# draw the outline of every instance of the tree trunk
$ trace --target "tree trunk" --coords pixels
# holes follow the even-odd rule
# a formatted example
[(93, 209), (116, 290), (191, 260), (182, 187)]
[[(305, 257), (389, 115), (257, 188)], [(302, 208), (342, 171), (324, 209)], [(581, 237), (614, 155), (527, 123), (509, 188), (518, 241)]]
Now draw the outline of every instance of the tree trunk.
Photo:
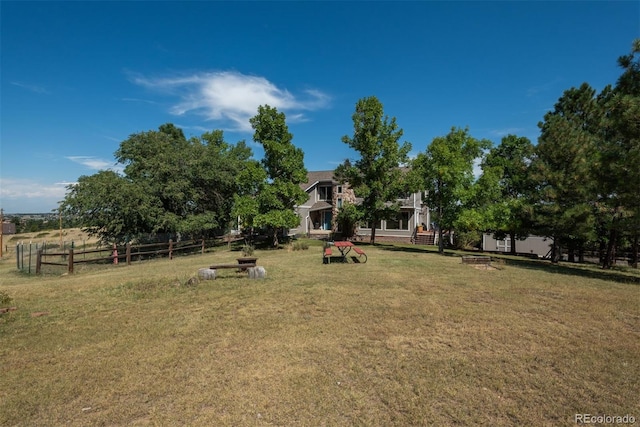
[(632, 251), (632, 264), (631, 262), (632, 267), (637, 269), (638, 268), (639, 254), (639, 245), (640, 235), (636, 233), (634, 239), (634, 241)]
[(606, 252), (606, 244), (605, 240), (601, 238), (599, 242), (599, 248), (598, 252), (599, 260), (599, 264), (604, 264)]
[(617, 235), (615, 227), (615, 221), (610, 231), (609, 240), (602, 268), (605, 269), (609, 269), (614, 265), (615, 250)]
[(438, 208), (438, 252), (443, 255), (444, 249), (443, 231), (442, 226), (442, 216), (443, 208), (442, 210), (442, 206), (441, 202)]
[(552, 263), (558, 263), (560, 259), (561, 249), (558, 238), (554, 237), (553, 240), (551, 258)]
[(574, 240), (570, 240), (568, 246), (568, 261), (572, 263), (575, 263), (575, 242)]
[(370, 244), (375, 245), (376, 226), (377, 222), (377, 218), (375, 217), (373, 218), (372, 219), (371, 233), (370, 238)]
[(278, 238), (278, 229), (276, 226), (273, 231), (273, 248), (278, 247), (279, 243)]
[(510, 243), (509, 252), (512, 256), (513, 255), (517, 254), (518, 252), (516, 249), (516, 234), (513, 230), (509, 230), (509, 241)]

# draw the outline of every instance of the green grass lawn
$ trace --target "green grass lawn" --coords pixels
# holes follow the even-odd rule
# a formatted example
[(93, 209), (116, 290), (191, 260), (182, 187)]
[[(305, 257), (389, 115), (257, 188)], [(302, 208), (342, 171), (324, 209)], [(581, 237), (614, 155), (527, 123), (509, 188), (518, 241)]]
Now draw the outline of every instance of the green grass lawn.
[(267, 279), (251, 280), (233, 270), (220, 270), (218, 280), (187, 284), (199, 267), (235, 261), (239, 253), (222, 249), (208, 254), (114, 266), (78, 267), (75, 275), (50, 274), (40, 277), (17, 274), (12, 259), (0, 261), (0, 289), (18, 310), (0, 315), (0, 425), (235, 425), (366, 425), (574, 425), (574, 414), (633, 415), (640, 423), (640, 276), (634, 271), (603, 272), (593, 267), (559, 265), (505, 258), (494, 271), (464, 266), (458, 256), (441, 256), (420, 246), (364, 246), (369, 262), (322, 265), (321, 247), (313, 244), (308, 250), (255, 251), (259, 264), (267, 269)]

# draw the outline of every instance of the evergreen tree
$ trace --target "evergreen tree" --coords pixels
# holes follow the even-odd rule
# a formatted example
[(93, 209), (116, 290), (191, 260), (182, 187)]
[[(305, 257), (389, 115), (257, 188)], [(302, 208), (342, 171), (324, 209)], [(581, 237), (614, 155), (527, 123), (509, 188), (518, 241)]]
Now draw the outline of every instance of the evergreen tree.
[(574, 253), (576, 249), (581, 251), (587, 241), (596, 240), (594, 207), (596, 188), (595, 173), (597, 154), (594, 130), (598, 124), (600, 111), (596, 101), (595, 90), (585, 83), (581, 87), (567, 90), (555, 105), (554, 111), (547, 113), (540, 124), (541, 134), (536, 150), (536, 157), (532, 164), (532, 173), (537, 185), (538, 198), (536, 208), (538, 227), (542, 234), (553, 238), (552, 261), (557, 262), (561, 255), (560, 246), (568, 247), (570, 260), (574, 260)]

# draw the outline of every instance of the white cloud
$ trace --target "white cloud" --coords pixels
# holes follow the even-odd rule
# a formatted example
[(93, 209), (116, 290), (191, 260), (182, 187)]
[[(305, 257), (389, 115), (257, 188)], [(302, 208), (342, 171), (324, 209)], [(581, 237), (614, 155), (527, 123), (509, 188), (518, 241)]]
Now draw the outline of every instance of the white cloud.
[(473, 165), (473, 174), (475, 179), (477, 180), (481, 176), (483, 171), (482, 170), (481, 165), (483, 158), (479, 157), (474, 160)]
[(58, 207), (60, 201), (64, 200), (67, 190), (67, 186), (74, 183), (68, 182), (62, 182), (48, 183), (27, 179), (0, 178), (0, 202), (6, 213), (45, 213), (50, 212)]
[(71, 161), (82, 165), (89, 169), (94, 170), (111, 170), (117, 172), (122, 172), (122, 166), (114, 163), (90, 156), (67, 156), (66, 158)]
[(148, 78), (141, 76), (133, 76), (132, 81), (137, 84), (155, 90), (164, 92), (179, 98), (170, 110), (172, 114), (181, 115), (192, 113), (204, 116), (207, 120), (218, 121), (230, 124), (231, 130), (242, 131), (251, 131), (249, 119), (256, 115), (258, 106), (267, 104), (287, 113), (287, 120), (292, 121), (304, 121), (309, 120), (302, 111), (311, 111), (326, 107), (330, 99), (328, 95), (314, 89), (305, 90), (299, 97), (277, 86), (263, 77), (245, 75), (241, 73), (229, 71), (200, 73), (178, 77), (160, 78)]
[(66, 191), (66, 186), (71, 183), (62, 182), (50, 184), (45, 184), (36, 181), (25, 179), (0, 178), (0, 196), (4, 199), (19, 199), (24, 198), (28, 199), (37, 198), (64, 198)]

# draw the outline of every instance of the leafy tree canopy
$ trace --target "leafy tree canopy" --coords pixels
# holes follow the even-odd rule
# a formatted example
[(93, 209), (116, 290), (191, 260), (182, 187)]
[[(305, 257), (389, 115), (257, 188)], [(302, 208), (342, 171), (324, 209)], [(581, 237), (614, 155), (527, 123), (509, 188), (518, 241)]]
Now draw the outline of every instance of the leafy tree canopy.
[(353, 161), (347, 160), (335, 170), (335, 176), (342, 182), (348, 182), (356, 196), (363, 199), (360, 209), (362, 218), (371, 224), (371, 243), (375, 243), (375, 228), (378, 220), (388, 218), (398, 212), (397, 199), (407, 194), (408, 182), (400, 167), (408, 163), (408, 154), (411, 149), (411, 144), (407, 142), (399, 143), (404, 131), (398, 127), (395, 117), (391, 119), (384, 114), (382, 103), (375, 97), (359, 99), (352, 117), (354, 129), (353, 136), (343, 136), (342, 141), (360, 154), (360, 158)]
[[(434, 210), (439, 232), (439, 250), (441, 254), (444, 250), (443, 229), (452, 229), (462, 210), (473, 198), (472, 186), (475, 180), (473, 172), (474, 161), (482, 156), (483, 151), (491, 147), (491, 142), (487, 140), (479, 140), (472, 137), (467, 129), (454, 128), (445, 137), (435, 137), (424, 153), (419, 153), (413, 162), (413, 168), (419, 179), (422, 187), (427, 191), (426, 203)], [(473, 218), (477, 219), (477, 215), (469, 215), (469, 219)]]
[(81, 177), (77, 185), (72, 186), (62, 205), (67, 214), (75, 215), (91, 234), (99, 235), (103, 241), (126, 241), (143, 233), (183, 233), (201, 236), (223, 231), (229, 226), (234, 195), (242, 191), (245, 184), (236, 178), (251, 160), (252, 152), (242, 141), (234, 145), (225, 142), (222, 131), (213, 131), (187, 140), (180, 129), (171, 124), (163, 124), (158, 130), (134, 134), (121, 143), (115, 154), (116, 160), (124, 166), (123, 176), (107, 170), (91, 176)]
[(482, 190), (485, 197), (481, 197), (481, 204), (489, 220), (488, 229), (493, 230), (497, 238), (503, 238), (508, 234), (511, 239), (511, 253), (516, 253), (516, 239), (525, 238), (529, 235), (532, 225), (532, 207), (529, 197), (533, 190), (533, 184), (530, 177), (529, 168), (534, 156), (534, 146), (528, 138), (511, 135), (503, 137), (500, 144), (492, 148), (485, 157), (482, 163), (483, 173), (477, 184)]
[(307, 180), (307, 171), (304, 165), (304, 152), (292, 143), (293, 136), (288, 130), (284, 113), (278, 112), (276, 108), (267, 105), (258, 107), (258, 114), (249, 120), (255, 131), (253, 140), (264, 147), (264, 156), (261, 161), (262, 171), (257, 163), (249, 163), (247, 168), (239, 177), (240, 181), (245, 184), (247, 191), (243, 194), (236, 196), (236, 208), (233, 212), (242, 217), (247, 226), (264, 227), (271, 230), (274, 246), (278, 246), (278, 235), (279, 231), (296, 227), (301, 222), (293, 208), (307, 201), (307, 194), (299, 185)]

